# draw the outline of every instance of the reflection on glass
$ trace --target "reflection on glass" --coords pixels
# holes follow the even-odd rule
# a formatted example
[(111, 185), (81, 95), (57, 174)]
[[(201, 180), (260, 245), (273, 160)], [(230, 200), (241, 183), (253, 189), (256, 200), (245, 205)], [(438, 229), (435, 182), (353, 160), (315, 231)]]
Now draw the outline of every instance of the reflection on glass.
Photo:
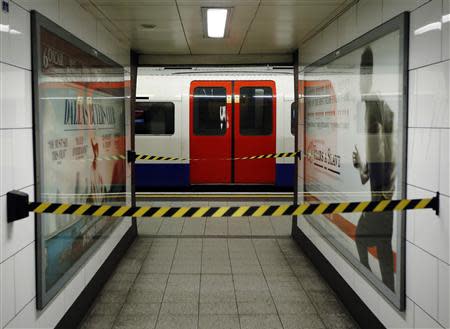
[[(41, 201), (82, 204), (105, 204), (124, 203), (126, 191), (126, 160), (104, 160), (109, 157), (125, 154), (124, 72), (122, 67), (110, 61), (93, 55), (44, 27), (40, 27), (39, 44), (40, 57), (37, 89), (38, 101), (38, 130), (36, 142), (39, 151), (38, 158), (39, 177), (37, 199)], [(107, 217), (99, 217), (45, 214), (40, 216), (38, 228), (38, 269), (38, 303), (41, 308), (52, 298), (98, 244), (97, 242), (105, 238), (116, 221)]]
[(216, 136), (225, 135), (227, 127), (226, 122), (226, 89), (222, 87), (199, 87), (194, 89), (194, 134), (200, 136)]
[[(404, 194), (402, 158), (395, 156), (403, 153), (403, 58), (400, 58), (402, 41), (398, 29), (321, 66), (308, 67), (303, 82), (305, 100), (305, 187), (309, 201), (341, 202), (370, 200), (377, 201), (401, 198)], [(383, 207), (383, 211), (358, 214), (335, 214), (323, 216), (307, 216), (310, 223), (317, 228), (358, 268), (387, 294), (398, 296), (401, 276), (400, 260), (402, 239), (402, 214)]]
[(272, 131), (272, 124), (273, 120), (272, 115), (272, 108), (273, 104), (272, 95), (272, 89), (268, 87), (244, 87), (240, 89), (240, 134), (246, 136), (256, 136), (271, 135)]
[(140, 102), (136, 104), (135, 113), (135, 134), (160, 135), (174, 135), (174, 104), (170, 102), (146, 102), (144, 103)]

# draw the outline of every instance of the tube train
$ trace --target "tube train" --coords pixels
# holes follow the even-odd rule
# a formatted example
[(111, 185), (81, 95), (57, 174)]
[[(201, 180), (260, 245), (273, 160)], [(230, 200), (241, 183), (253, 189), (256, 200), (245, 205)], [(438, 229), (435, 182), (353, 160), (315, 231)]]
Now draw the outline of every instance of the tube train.
[(157, 187), (168, 188), (187, 188), (200, 185), (245, 185), (272, 186), (276, 188), (292, 188), (294, 179), (294, 158), (286, 158), (251, 160), (239, 160), (241, 157), (294, 151), (294, 124), (295, 120), (294, 87), (292, 69), (279, 68), (247, 69), (170, 69), (140, 68), (138, 74), (135, 113), (135, 149), (138, 154), (148, 154), (179, 158), (179, 161), (136, 161), (136, 186), (140, 191)]

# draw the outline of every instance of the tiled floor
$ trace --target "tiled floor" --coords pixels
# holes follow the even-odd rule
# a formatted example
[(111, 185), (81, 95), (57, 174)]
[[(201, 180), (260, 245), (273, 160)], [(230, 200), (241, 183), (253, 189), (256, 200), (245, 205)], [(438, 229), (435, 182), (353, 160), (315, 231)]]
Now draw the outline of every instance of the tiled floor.
[[(138, 219), (139, 234), (143, 236), (157, 236), (174, 237), (178, 236), (193, 237), (203, 236), (212, 237), (231, 236), (238, 237), (255, 237), (290, 236), (291, 232), (292, 217), (286, 216), (274, 217), (252, 218), (247, 217), (239, 218), (181, 218), (177, 219), (173, 218), (161, 219)], [(211, 206), (248, 205), (248, 202), (208, 202), (195, 201), (184, 204), (191, 206)], [(156, 206), (171, 206), (168, 202), (151, 203)], [(138, 205), (148, 205), (148, 202), (143, 202)], [(255, 204), (267, 204), (268, 202), (258, 202)], [(177, 202), (177, 205), (185, 205), (181, 202)]]
[[(105, 286), (82, 325), (82, 329), (105, 328), (134, 328), (169, 329), (186, 328), (213, 329), (342, 328), (358, 328), (337, 298), (294, 242), (288, 238), (239, 238), (233, 237), (211, 238), (200, 237), (196, 238), (140, 237), (129, 250)], [(225, 220), (216, 231), (215, 223), (204, 223), (204, 233), (210, 227), (213, 232), (233, 232), (234, 221)], [(182, 234), (188, 222), (183, 220), (182, 228), (178, 232)], [(242, 221), (242, 226), (249, 225), (251, 230), (251, 222)], [(172, 225), (162, 222), (157, 234), (161, 231), (163, 225)]]

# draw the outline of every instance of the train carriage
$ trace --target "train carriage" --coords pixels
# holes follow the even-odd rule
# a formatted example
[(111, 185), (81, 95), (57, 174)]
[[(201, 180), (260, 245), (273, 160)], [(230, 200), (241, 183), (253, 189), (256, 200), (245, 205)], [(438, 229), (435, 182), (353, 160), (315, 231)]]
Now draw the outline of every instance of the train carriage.
[(240, 160), (241, 157), (294, 151), (294, 104), (293, 77), (291, 69), (256, 68), (235, 70), (193, 69), (170, 69), (140, 68), (138, 73), (135, 121), (136, 153), (149, 154), (180, 158), (176, 161), (136, 161), (136, 187), (141, 190), (152, 188), (184, 188), (200, 185), (252, 185), (291, 188), (294, 180), (294, 158), (277, 158), (253, 160)]

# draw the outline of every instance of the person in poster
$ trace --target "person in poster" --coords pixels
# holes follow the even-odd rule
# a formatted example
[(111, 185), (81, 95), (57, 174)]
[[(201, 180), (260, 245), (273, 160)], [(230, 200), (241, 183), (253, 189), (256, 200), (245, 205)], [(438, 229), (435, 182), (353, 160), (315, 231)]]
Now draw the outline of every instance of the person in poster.
[[(365, 109), (365, 122), (366, 150), (367, 156), (366, 163), (363, 163), (356, 145), (353, 154), (353, 165), (359, 172), (362, 185), (370, 181), (371, 201), (388, 200), (392, 199), (395, 186), (396, 173), (395, 154), (393, 147), (393, 138), (394, 115), (388, 104), (372, 91), (374, 59), (372, 49), (368, 46), (361, 55), (360, 76), (360, 89)], [(383, 284), (395, 292), (394, 273), (394, 265), (392, 245), (393, 223), (393, 211), (386, 211), (379, 213), (362, 213), (356, 228), (356, 244), (360, 262), (370, 270), (368, 251), (368, 247), (376, 247)]]

